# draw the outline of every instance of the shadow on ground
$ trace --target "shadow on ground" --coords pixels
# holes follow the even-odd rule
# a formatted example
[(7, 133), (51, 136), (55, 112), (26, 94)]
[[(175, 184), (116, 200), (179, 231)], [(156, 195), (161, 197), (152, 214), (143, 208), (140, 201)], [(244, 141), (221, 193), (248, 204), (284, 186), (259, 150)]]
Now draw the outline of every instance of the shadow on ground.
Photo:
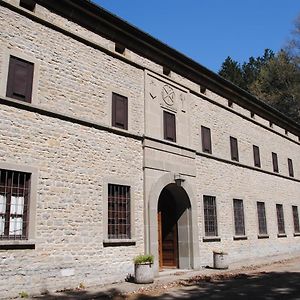
[(255, 300), (260, 299), (266, 299), (270, 300), (275, 299), (300, 299), (300, 273), (289, 273), (291, 272), (277, 273), (274, 272), (270, 273), (263, 273), (248, 275), (244, 274), (238, 275), (238, 277), (207, 282), (200, 281), (198, 282), (187, 282), (184, 286), (177, 289), (156, 297), (143, 295), (133, 298), (137, 300), (166, 299), (227, 299), (231, 300), (240, 299), (251, 299)]
[[(45, 295), (33, 298), (41, 300), (54, 300), (97, 299), (111, 299), (118, 300), (124, 299), (145, 300), (196, 299), (227, 299), (231, 300), (242, 299), (266, 299), (270, 300), (275, 299), (300, 299), (300, 273), (286, 272), (270, 272), (272, 273), (244, 274), (237, 275), (233, 278), (221, 277), (217, 279), (212, 279), (209, 277), (204, 280), (197, 279), (182, 281), (181, 286), (168, 291), (161, 295), (156, 296), (136, 294), (129, 297), (122, 296), (117, 289), (108, 290), (100, 293), (90, 294), (84, 291), (66, 291), (58, 295)], [(157, 293), (156, 288), (153, 292)]]

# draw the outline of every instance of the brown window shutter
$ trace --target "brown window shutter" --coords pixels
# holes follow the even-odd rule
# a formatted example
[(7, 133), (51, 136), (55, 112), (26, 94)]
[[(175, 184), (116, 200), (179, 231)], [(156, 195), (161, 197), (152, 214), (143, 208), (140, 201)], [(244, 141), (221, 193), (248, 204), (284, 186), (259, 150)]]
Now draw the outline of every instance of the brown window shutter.
[(294, 177), (293, 164), (292, 159), (288, 158), (288, 163), (289, 175), (290, 177)]
[(239, 161), (238, 148), (238, 143), (236, 138), (232, 137), (230, 137), (230, 141), (231, 155), (231, 159), (237, 161)]
[(254, 145), (253, 146), (254, 161), (254, 165), (257, 167), (261, 167), (260, 156), (259, 147)]
[(211, 133), (210, 128), (209, 128), (202, 126), (201, 126), (202, 144), (202, 151), (208, 153), (212, 153), (211, 137)]
[(273, 167), (273, 171), (278, 173), (279, 172), (278, 163), (278, 158), (276, 153), (272, 152), (272, 157)]
[(113, 93), (112, 96), (112, 126), (128, 130), (128, 100), (126, 97)]
[(174, 142), (176, 142), (176, 124), (175, 115), (171, 113), (164, 111), (163, 117), (164, 129), (164, 139)]
[(31, 102), (32, 94), (33, 76), (34, 68), (34, 64), (20, 59), (12, 56), (10, 58), (8, 77), (7, 82), (7, 96), (15, 99), (24, 101)]

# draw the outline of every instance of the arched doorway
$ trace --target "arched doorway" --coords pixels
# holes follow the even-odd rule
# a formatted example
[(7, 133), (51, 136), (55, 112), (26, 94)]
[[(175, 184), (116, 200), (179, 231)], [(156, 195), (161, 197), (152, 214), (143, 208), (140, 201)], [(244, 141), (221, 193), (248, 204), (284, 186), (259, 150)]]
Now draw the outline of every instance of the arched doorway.
[(192, 238), (191, 233), (191, 206), (189, 198), (187, 194), (183, 188), (174, 183), (171, 183), (164, 187), (159, 196), (157, 211), (158, 231), (158, 241), (159, 263), (160, 269), (169, 268), (191, 268), (191, 259), (192, 247), (191, 242)]

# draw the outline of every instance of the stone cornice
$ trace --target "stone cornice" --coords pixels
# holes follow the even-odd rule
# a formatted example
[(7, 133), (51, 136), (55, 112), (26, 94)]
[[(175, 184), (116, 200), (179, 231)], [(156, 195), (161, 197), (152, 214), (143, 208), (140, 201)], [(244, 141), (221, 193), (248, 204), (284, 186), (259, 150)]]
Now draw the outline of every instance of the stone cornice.
[(241, 89), (198, 63), (181, 53), (156, 39), (93, 3), (87, 0), (63, 0), (57, 1), (41, 0), (37, 0), (38, 3), (60, 15), (84, 27), (93, 32), (103, 36), (111, 40), (122, 44), (129, 49), (140, 55), (168, 68), (194, 82), (204, 86), (216, 93), (224, 97), (233, 101), (266, 119), (284, 128), (294, 134), (300, 137), (300, 125), (295, 122), (267, 104), (259, 100), (247, 92)]

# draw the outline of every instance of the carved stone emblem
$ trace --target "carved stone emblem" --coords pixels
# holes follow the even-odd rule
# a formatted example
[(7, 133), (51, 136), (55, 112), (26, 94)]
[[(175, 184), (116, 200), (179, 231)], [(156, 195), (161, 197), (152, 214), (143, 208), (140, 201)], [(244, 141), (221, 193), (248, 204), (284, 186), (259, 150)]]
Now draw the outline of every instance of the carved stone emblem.
[(162, 97), (164, 101), (167, 105), (172, 106), (174, 103), (175, 97), (175, 93), (173, 88), (169, 85), (164, 85), (162, 91)]

